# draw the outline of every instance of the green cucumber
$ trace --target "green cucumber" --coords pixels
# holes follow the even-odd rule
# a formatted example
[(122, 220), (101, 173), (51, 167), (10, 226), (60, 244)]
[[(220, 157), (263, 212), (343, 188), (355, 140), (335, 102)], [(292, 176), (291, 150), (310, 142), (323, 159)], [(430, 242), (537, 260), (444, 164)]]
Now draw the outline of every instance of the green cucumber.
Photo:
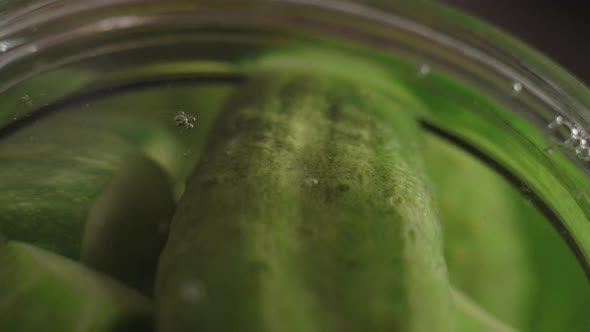
[(167, 178), (161, 169), (143, 157), (136, 160), (129, 160), (116, 171), (109, 182), (92, 204), (88, 213), (81, 244), (81, 261), (97, 270), (133, 286), (147, 294), (152, 294), (157, 262), (168, 235), (168, 225), (175, 206)]
[(516, 332), (520, 331), (502, 321), (498, 320), (494, 315), (489, 313), (486, 309), (482, 307), (459, 290), (455, 288), (452, 288), (452, 294), (457, 310), (457, 323), (456, 332)]
[(526, 244), (529, 248), (532, 270), (535, 276), (531, 283), (531, 291), (527, 330), (538, 332), (562, 331), (583, 332), (590, 330), (590, 324), (588, 312), (590, 305), (590, 290), (588, 278), (578, 260), (564, 240), (554, 227), (531, 202), (522, 198), (522, 194), (515, 188), (509, 188), (513, 190), (506, 192), (506, 196), (512, 195), (515, 209), (518, 213), (517, 219), (521, 234), (525, 236)]
[[(147, 158), (134, 146), (115, 134), (99, 130), (68, 125), (46, 118), (8, 137), (0, 143), (0, 228), (0, 233), (4, 239), (26, 242), (83, 262), (147, 292), (152, 290), (156, 261), (167, 234), (167, 224), (174, 210), (174, 203), (168, 177), (153, 161)], [(116, 263), (105, 263), (117, 256)]]
[(17, 242), (8, 242), (0, 247), (0, 331), (21, 332), (53, 331), (66, 332), (140, 332), (149, 331), (152, 323), (153, 305), (148, 298), (110, 278), (99, 274), (78, 263), (39, 248)]
[(271, 75), (253, 78), (230, 99), (211, 132), (203, 157), (191, 176), (172, 222), (170, 236), (160, 260), (156, 285), (158, 331), (306, 331), (454, 331), (454, 311), (443, 257), (440, 231), (416, 147), (419, 143), (419, 134), (413, 117), (395, 102), (376, 92), (368, 94), (361, 88), (329, 78), (305, 75)]
[(587, 331), (587, 309), (590, 304), (590, 290), (586, 276), (568, 247), (547, 219), (525, 198), (523, 194), (491, 169), (455, 146), (436, 137), (426, 136), (425, 158), (430, 166), (429, 173), (435, 186), (440, 218), (444, 232), (445, 254), (451, 282), (459, 289), (497, 320), (524, 331)]
[(461, 290), (497, 319), (521, 329), (525, 329), (529, 308), (532, 304), (530, 298), (532, 291), (531, 286), (535, 278), (526, 237), (521, 231), (519, 224), (524, 216), (520, 215), (515, 202), (521, 199), (511, 186), (497, 174), (474, 158), (450, 143), (431, 135), (426, 135), (424, 154), (429, 166), (428, 173), (434, 184), (444, 238), (445, 256), (449, 271), (449, 277), (454, 286)]

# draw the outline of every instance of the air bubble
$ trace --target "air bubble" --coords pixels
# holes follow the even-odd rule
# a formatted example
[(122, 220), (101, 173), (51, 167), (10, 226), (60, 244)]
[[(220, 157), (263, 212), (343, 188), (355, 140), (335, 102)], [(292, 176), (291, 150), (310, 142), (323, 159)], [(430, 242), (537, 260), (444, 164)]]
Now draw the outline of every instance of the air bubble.
[(319, 184), (319, 180), (315, 178), (306, 178), (305, 181), (304, 180), (306, 186), (311, 187)]
[(28, 106), (32, 107), (33, 105), (33, 101), (31, 97), (29, 96), (31, 95), (26, 94), (25, 95), (21, 97), (21, 101), (22, 99), (24, 103), (25, 102)]
[(419, 68), (419, 73), (424, 76), (428, 75), (431, 71), (431, 69), (429, 65), (427, 64), (421, 64)]
[(182, 111), (179, 111), (174, 117), (173, 119), (177, 126), (182, 127), (186, 129), (190, 129), (194, 128), (194, 124), (196, 120), (197, 119), (193, 116)]
[(557, 116), (548, 126), (549, 129), (555, 129), (558, 127), (562, 127), (568, 135), (566, 135), (568, 138), (561, 142), (561, 144), (571, 151), (575, 153), (580, 160), (586, 161), (590, 161), (590, 137), (582, 127), (576, 123), (566, 119), (562, 116)]
[(521, 92), (523, 88), (522, 84), (518, 82), (514, 82), (513, 84), (512, 82), (512, 89), (514, 93), (518, 93)]

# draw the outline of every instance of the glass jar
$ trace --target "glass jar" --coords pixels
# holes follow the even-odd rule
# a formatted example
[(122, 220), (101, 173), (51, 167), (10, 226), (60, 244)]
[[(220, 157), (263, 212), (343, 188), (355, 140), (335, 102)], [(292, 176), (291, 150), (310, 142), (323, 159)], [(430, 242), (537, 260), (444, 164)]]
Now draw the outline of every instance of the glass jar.
[[(501, 32), (472, 18), (440, 4), (416, 1), (263, 0), (255, 1), (217, 0), (213, 1), (103, 0), (98, 1), (48, 0), (6, 2), (0, 10), (0, 141), (37, 121), (74, 105), (83, 105), (90, 109), (100, 100), (133, 91), (158, 90), (161, 96), (168, 89), (206, 82), (233, 87), (251, 74), (263, 70), (312, 70), (321, 75), (335, 75), (360, 82), (370, 89), (383, 90), (414, 110), (424, 129), (454, 143), (486, 163), (518, 188), (554, 226), (576, 257), (586, 274), (590, 274), (590, 180), (589, 176), (590, 148), (588, 132), (590, 91), (571, 75), (541, 55)], [(165, 170), (185, 178), (190, 170), (168, 157), (175, 154), (196, 161), (199, 154), (183, 145), (173, 148), (166, 157), (161, 144), (156, 142), (146, 148)], [(201, 107), (198, 101), (179, 101), (174, 94), (170, 113), (158, 119), (181, 127), (180, 131), (192, 128), (195, 117), (190, 110)], [(149, 100), (136, 103), (139, 109), (156, 100), (142, 94)], [(401, 89), (389, 89), (392, 81), (398, 82)], [(176, 190), (177, 197), (183, 189), (181, 184)], [(87, 121), (101, 121), (94, 116)]]

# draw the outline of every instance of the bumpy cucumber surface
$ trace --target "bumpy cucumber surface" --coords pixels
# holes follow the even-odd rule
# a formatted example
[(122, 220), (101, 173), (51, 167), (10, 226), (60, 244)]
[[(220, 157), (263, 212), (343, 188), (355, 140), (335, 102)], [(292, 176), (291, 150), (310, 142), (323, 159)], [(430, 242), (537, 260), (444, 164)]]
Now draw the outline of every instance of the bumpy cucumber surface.
[(190, 178), (171, 225), (170, 237), (160, 261), (156, 290), (159, 331), (339, 331), (454, 331), (454, 313), (442, 252), (441, 237), (428, 189), (422, 176), (421, 162), (415, 150), (418, 134), (413, 118), (399, 105), (377, 93), (331, 79), (304, 75), (270, 75), (252, 79), (231, 98), (211, 132), (204, 155)]
[(151, 301), (136, 291), (129, 289), (115, 280), (95, 272), (80, 264), (48, 251), (18, 242), (10, 242), (0, 247), (0, 331), (15, 332), (57, 331), (64, 332), (138, 332), (149, 331), (152, 323), (152, 313), (153, 307)]

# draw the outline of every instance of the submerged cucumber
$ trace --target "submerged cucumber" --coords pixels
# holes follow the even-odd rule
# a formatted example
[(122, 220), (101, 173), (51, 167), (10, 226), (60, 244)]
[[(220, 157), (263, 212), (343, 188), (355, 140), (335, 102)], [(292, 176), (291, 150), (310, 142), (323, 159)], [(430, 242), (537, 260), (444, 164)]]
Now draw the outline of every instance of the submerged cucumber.
[(518, 330), (498, 319), (484, 308), (483, 308), (456, 288), (452, 288), (452, 295), (457, 308), (457, 323), (456, 332), (518, 332)]
[(83, 262), (142, 290), (151, 291), (157, 258), (167, 236), (167, 224), (174, 210), (174, 203), (168, 176), (151, 160), (144, 156), (136, 147), (117, 135), (104, 130), (81, 128), (47, 118), (20, 131), (2, 141), (0, 147), (0, 234), (4, 239), (26, 242)]
[(520, 214), (516, 203), (520, 198), (513, 188), (497, 174), (457, 147), (439, 138), (428, 135), (425, 140), (424, 154), (429, 166), (429, 175), (434, 183), (440, 218), (443, 228), (445, 255), (451, 282), (497, 319), (521, 329), (526, 328), (527, 310), (531, 307), (532, 283), (535, 277), (525, 235), (519, 226), (525, 216)]
[(546, 218), (515, 188), (498, 174), (457, 147), (434, 137), (427, 136), (425, 158), (430, 166), (429, 173), (435, 185), (440, 212), (440, 218), (444, 232), (445, 254), (451, 282), (493, 317), (523, 331), (547, 332), (554, 331), (582, 332), (588, 330), (588, 316), (587, 309), (590, 305), (590, 290), (586, 276), (570, 250)]
[[(171, 234), (159, 264), (156, 291), (159, 331), (339, 331), (454, 331), (454, 312), (442, 253), (441, 236), (429, 192), (422, 174), (421, 162), (414, 149), (419, 138), (413, 118), (397, 104), (375, 92), (367, 95), (362, 89), (331, 79), (301, 75), (294, 76), (254, 78), (229, 101), (211, 132), (203, 157), (190, 178), (171, 225)], [(380, 120), (388, 116), (388, 127)]]
[(170, 217), (175, 208), (167, 177), (160, 168), (143, 158), (129, 160), (114, 173), (107, 186), (95, 200), (89, 210), (82, 238), (81, 261), (91, 267), (137, 288), (147, 294), (152, 294), (157, 262), (167, 237)]
[(152, 319), (152, 304), (150, 300), (137, 292), (127, 288), (113, 279), (99, 274), (78, 263), (44, 250), (22, 243), (10, 242), (0, 247), (0, 331), (15, 332), (57, 331), (64, 332), (149, 332)]

